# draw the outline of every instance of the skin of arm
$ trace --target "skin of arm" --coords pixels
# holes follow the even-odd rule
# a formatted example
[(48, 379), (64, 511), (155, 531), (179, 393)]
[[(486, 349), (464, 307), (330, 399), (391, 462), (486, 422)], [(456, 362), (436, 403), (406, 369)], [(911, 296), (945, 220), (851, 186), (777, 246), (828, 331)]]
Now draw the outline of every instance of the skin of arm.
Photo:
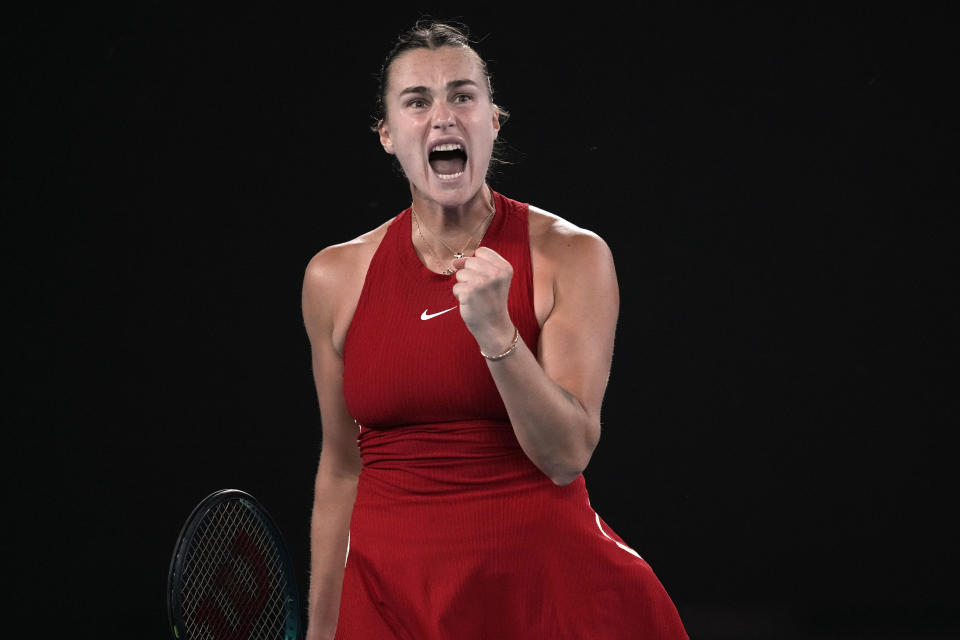
[[(312, 363), (322, 422), (322, 446), (316, 479), (311, 524), (311, 556), (307, 640), (333, 639), (336, 630), (347, 550), (349, 526), (356, 494), (361, 461), (356, 441), (358, 429), (345, 404), (342, 385), (343, 361), (341, 355), (347, 327), (356, 303), (345, 304), (354, 290), (359, 295), (353, 259), (358, 247), (340, 245), (326, 249), (315, 256), (307, 267), (303, 285), (302, 306), (305, 325), (311, 345)], [(361, 285), (365, 269), (359, 275)]]
[[(521, 446), (532, 462), (557, 485), (564, 486), (574, 481), (587, 465), (600, 438), (600, 410), (609, 375), (620, 298), (612, 256), (608, 247), (599, 236), (531, 207), (531, 246), (534, 269), (536, 306), (541, 325), (539, 361), (521, 340), (513, 353), (501, 360), (487, 362)], [(473, 257), (453, 262), (458, 269), (454, 293), (460, 302), (460, 313), (484, 354), (493, 355), (503, 352), (512, 342), (514, 327), (505, 305), (513, 268), (495, 252), (482, 246)]]

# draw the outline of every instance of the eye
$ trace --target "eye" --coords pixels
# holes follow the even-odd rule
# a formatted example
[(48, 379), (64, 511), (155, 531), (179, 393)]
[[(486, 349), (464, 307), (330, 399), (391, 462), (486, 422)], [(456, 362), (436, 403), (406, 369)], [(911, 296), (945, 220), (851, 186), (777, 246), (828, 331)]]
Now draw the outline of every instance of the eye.
[(469, 94), (457, 94), (454, 98), (454, 102), (459, 104), (466, 103), (472, 101), (473, 96)]
[(422, 98), (413, 98), (406, 103), (406, 107), (417, 109), (425, 108), (427, 105), (427, 101)]

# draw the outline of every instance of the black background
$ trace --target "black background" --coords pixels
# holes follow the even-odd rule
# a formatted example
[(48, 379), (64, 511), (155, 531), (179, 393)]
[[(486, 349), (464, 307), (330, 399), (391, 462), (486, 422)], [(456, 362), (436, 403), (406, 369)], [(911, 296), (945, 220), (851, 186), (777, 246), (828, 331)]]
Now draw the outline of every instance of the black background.
[[(959, 630), (953, 453), (947, 442), (956, 425), (953, 258), (956, 214), (942, 188), (956, 173), (951, 92), (956, 83), (955, 24), (938, 8), (814, 5), (769, 8), (763, 3), (727, 3), (719, 7), (614, 9), (593, 4), (524, 14), (507, 5), (436, 10), (432, 15), (466, 21), (494, 75), (498, 101), (513, 113), (502, 132), (508, 161), (491, 181), (504, 194), (539, 205), (605, 237), (617, 261), (623, 305), (601, 443), (586, 474), (594, 508), (658, 571), (694, 638), (945, 637)], [(2, 25), (5, 73), (2, 232), (8, 387), (5, 481), (10, 563), (8, 608), (41, 631), (40, 636), (165, 638), (164, 584), (174, 540), (193, 504), (215, 489), (238, 486), (255, 494), (280, 522), (306, 589), (311, 492), (321, 434), (298, 298), (304, 266), (315, 252), (372, 228), (407, 206), (410, 194), (369, 130), (377, 68), (395, 36), (418, 19), (418, 9), (286, 10), (131, 2), (115, 7), (38, 8), (7, 12)]]

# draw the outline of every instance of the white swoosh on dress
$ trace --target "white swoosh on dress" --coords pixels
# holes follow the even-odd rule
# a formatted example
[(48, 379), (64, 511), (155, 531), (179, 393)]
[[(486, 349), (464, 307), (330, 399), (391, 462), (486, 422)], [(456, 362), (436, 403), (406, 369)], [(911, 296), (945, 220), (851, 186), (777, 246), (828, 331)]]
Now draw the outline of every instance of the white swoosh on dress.
[(437, 313), (429, 314), (427, 309), (424, 310), (420, 317), (421, 320), (427, 320), (437, 316), (441, 315), (450, 311), (454, 309), (458, 308), (459, 304), (454, 306)]

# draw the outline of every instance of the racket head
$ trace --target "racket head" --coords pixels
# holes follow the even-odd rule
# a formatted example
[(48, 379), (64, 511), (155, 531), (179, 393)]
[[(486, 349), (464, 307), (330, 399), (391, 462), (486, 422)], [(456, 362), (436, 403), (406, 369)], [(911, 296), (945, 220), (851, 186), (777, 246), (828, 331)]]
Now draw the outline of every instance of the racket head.
[(223, 489), (210, 494), (195, 507), (181, 529), (171, 559), (167, 584), (167, 611), (172, 637), (176, 640), (300, 640), (303, 631), (300, 596), (292, 563), (279, 528), (264, 507), (248, 493), (235, 489)]

